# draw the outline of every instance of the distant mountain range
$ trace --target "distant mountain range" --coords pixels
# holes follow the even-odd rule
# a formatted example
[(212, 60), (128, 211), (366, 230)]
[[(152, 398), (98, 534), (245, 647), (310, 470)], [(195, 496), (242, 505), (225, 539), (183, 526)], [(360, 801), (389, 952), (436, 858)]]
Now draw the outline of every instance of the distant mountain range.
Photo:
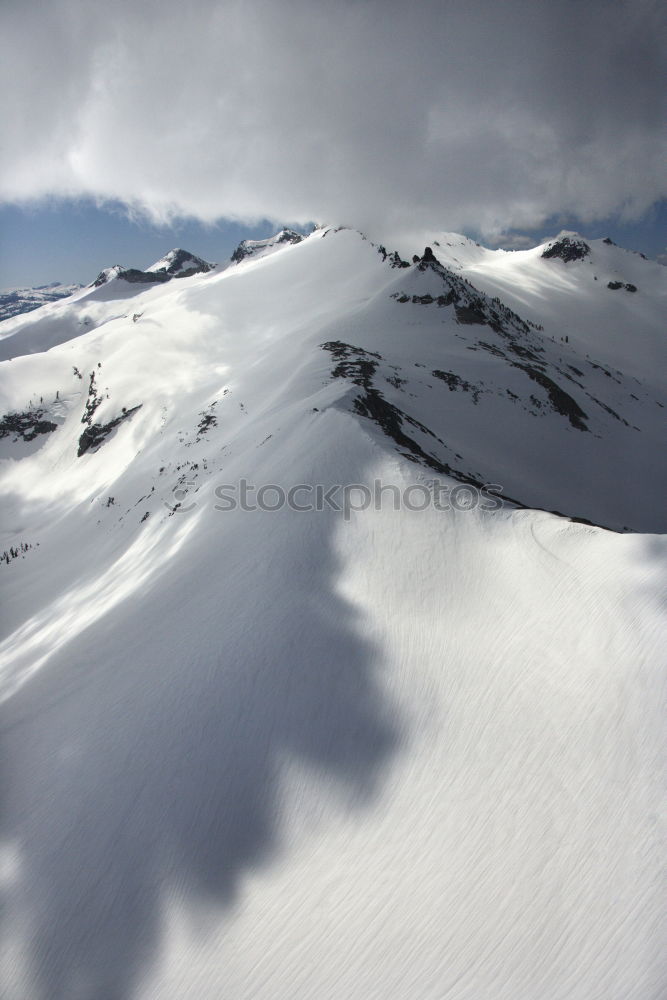
[(47, 303), (56, 301), (69, 296), (81, 288), (79, 284), (63, 285), (57, 282), (46, 285), (28, 288), (13, 289), (0, 294), (0, 321), (34, 310)]

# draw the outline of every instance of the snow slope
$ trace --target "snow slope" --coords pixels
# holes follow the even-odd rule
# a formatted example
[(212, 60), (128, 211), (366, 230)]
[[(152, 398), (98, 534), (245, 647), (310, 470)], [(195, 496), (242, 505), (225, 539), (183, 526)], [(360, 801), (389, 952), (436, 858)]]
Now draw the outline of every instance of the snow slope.
[[(3, 413), (26, 416), (2, 438), (3, 549), (18, 552), (4, 564), (0, 731), (5, 772), (0, 832), (0, 884), (5, 903), (0, 967), (11, 1000), (82, 998), (471, 998), (529, 1000), (658, 998), (667, 981), (661, 954), (661, 710), (664, 693), (665, 520), (659, 492), (663, 391), (654, 368), (613, 369), (605, 334), (605, 286), (580, 335), (595, 352), (557, 339), (539, 319), (490, 298), (446, 268), (438, 247), (406, 267), (351, 230), (325, 230), (237, 266), (142, 289), (127, 303), (88, 294), (14, 327), (14, 357), (0, 366)], [(341, 510), (228, 510), (242, 479), (265, 490), (265, 507), (296, 484), (331, 490)], [(633, 322), (641, 342), (661, 344), (650, 310), (640, 309)], [(390, 488), (382, 507), (365, 506), (362, 484)], [(481, 489), (495, 482), (516, 502), (498, 508)], [(637, 283), (646, 297), (662, 294), (650, 276)]]
[[(654, 371), (662, 374), (667, 366), (667, 339), (664, 335), (664, 318), (667, 311), (667, 286), (662, 265), (601, 239), (586, 240), (578, 234), (564, 231), (553, 240), (526, 251), (486, 250), (464, 237), (449, 234), (433, 237), (441, 242), (436, 249), (444, 263), (465, 275), (474, 285), (492, 296), (499, 296), (525, 318), (541, 324), (556, 341), (567, 335), (571, 346), (581, 354), (589, 354), (609, 366), (621, 368), (625, 373), (641, 378)], [(582, 259), (565, 262), (558, 256), (545, 259), (544, 254), (562, 239), (585, 243), (589, 251)], [(625, 285), (632, 285), (637, 290), (631, 293)], [(608, 288), (610, 284), (621, 284), (620, 288)]]
[(175, 248), (144, 271), (117, 265), (104, 269), (93, 282), (83, 288), (77, 287), (66, 303), (54, 304), (41, 309), (28, 320), (21, 316), (0, 323), (0, 360), (8, 360), (26, 353), (39, 353), (82, 334), (113, 319), (132, 317), (135, 312), (121, 309), (121, 303), (145, 292), (147, 287), (154, 289), (174, 278), (182, 280), (214, 270), (215, 266), (184, 250)]

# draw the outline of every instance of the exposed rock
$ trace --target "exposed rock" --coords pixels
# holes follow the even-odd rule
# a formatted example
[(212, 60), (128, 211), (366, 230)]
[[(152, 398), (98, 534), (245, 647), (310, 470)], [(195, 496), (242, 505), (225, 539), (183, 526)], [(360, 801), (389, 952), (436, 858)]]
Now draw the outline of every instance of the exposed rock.
[(122, 279), (130, 283), (163, 283), (169, 280), (171, 276), (164, 272), (146, 272), (133, 268), (125, 268), (119, 265), (115, 265), (114, 267), (105, 269), (99, 274), (92, 284), (92, 287), (100, 287), (115, 279)]
[(143, 283), (147, 284), (156, 283), (163, 283), (169, 281), (172, 276), (162, 271), (155, 272), (143, 271), (133, 268), (129, 269), (124, 269), (118, 277), (130, 283)]
[(101, 424), (93, 423), (85, 428), (79, 439), (77, 455), (80, 457), (89, 451), (97, 451), (114, 429), (127, 419), (131, 417), (143, 404), (139, 404), (131, 409), (123, 409), (120, 415), (105, 424)]
[(216, 266), (181, 248), (175, 248), (170, 251), (159, 261), (147, 269), (147, 273), (159, 274), (164, 273), (170, 277), (179, 278), (185, 278), (197, 273), (208, 273)]
[(45, 411), (40, 409), (18, 413), (10, 413), (0, 418), (0, 439), (14, 435), (14, 441), (21, 440), (29, 442), (35, 439), (38, 435), (50, 433), (57, 429), (57, 424), (51, 421), (43, 419)]
[(409, 263), (401, 258), (397, 251), (395, 251), (389, 255), (390, 266), (394, 268), (406, 268), (411, 267)]
[(88, 451), (96, 451), (104, 442), (110, 433), (121, 423), (133, 415), (142, 405), (141, 403), (130, 409), (123, 407), (120, 415), (105, 424), (93, 423), (93, 417), (105, 398), (98, 391), (96, 383), (96, 374), (93, 370), (90, 374), (88, 393), (81, 422), (87, 425), (79, 439), (77, 456), (80, 457)]
[(430, 373), (435, 377), (446, 383), (450, 391), (456, 391), (460, 389), (471, 394), (474, 403), (477, 404), (482, 391), (478, 386), (471, 383), (451, 371), (434, 370)]
[[(382, 357), (375, 353), (336, 340), (319, 346), (328, 351), (340, 362), (332, 371), (332, 377), (347, 379), (365, 391), (354, 398), (352, 406), (354, 412), (376, 423), (387, 436), (394, 441), (403, 456), (442, 475), (446, 475), (481, 490), (485, 487), (481, 480), (457, 469), (426, 451), (407, 430), (413, 428), (445, 449), (449, 450), (443, 441), (426, 426), (387, 400), (373, 382), (373, 377)], [(504, 500), (525, 506), (505, 495)]]
[(465, 305), (461, 306), (456, 303), (455, 310), (458, 322), (467, 325), (475, 325), (473, 324), (486, 325), (489, 320), (480, 307), (473, 305)]
[(512, 361), (513, 366), (523, 371), (534, 381), (545, 389), (549, 398), (552, 410), (567, 418), (572, 426), (581, 431), (589, 431), (584, 421), (588, 418), (587, 414), (581, 409), (574, 399), (559, 386), (540, 369), (530, 365)]
[(370, 390), (372, 384), (372, 380), (377, 368), (377, 362), (383, 359), (379, 354), (338, 341), (331, 341), (321, 345), (322, 349), (328, 351), (338, 363), (332, 370), (332, 377), (348, 379), (354, 384)]
[(566, 263), (583, 259), (590, 254), (590, 247), (582, 240), (578, 240), (565, 236), (551, 244), (541, 255), (543, 259), (552, 259), (557, 258), (562, 260)]

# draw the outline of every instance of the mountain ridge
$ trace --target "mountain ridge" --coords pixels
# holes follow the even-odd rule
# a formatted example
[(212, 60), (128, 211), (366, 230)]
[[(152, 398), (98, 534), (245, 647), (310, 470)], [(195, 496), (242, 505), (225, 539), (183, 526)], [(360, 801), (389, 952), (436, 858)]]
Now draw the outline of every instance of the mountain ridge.
[[(0, 642), (0, 756), (5, 763), (0, 856), (8, 947), (0, 950), (0, 972), (9, 1000), (174, 1000), (181, 998), (260, 1000), (391, 997), (587, 1000), (604, 988), (606, 1000), (645, 1000), (663, 974), (656, 932), (664, 912), (656, 803), (662, 793), (665, 570), (662, 353), (664, 279), (646, 262), (592, 241), (584, 259), (485, 256), (478, 247), (430, 240), (396, 254), (349, 229), (329, 229), (204, 274), (143, 285), (115, 279), (5, 323), (0, 368), (0, 572), (4, 585)], [(607, 289), (617, 271), (638, 293)]]
[[(279, 261), (296, 274), (296, 258), (285, 256), (283, 248), (326, 247), (325, 237), (334, 231), (351, 246), (360, 261), (364, 244), (379, 257), (369, 307), (355, 308), (344, 323), (349, 337), (325, 336), (353, 352), (372, 350), (395, 374), (383, 373), (382, 384), (368, 382), (365, 401), (355, 400), (356, 411), (369, 415), (369, 401), (383, 399), (385, 419), (394, 406), (393, 426), (413, 423), (432, 439), (428, 449), (410, 434), (412, 460), (418, 453), (431, 468), (475, 484), (504, 480), (504, 489), (519, 505), (551, 510), (618, 530), (645, 528), (649, 508), (656, 505), (647, 490), (639, 508), (631, 490), (614, 486), (615, 468), (626, 450), (633, 467), (633, 482), (648, 465), (648, 455), (659, 448), (660, 408), (666, 405), (644, 381), (609, 364), (604, 357), (583, 353), (570, 342), (570, 332), (557, 337), (550, 327), (522, 317), (497, 296), (491, 297), (470, 282), (475, 269), (448, 268), (429, 247), (397, 268), (395, 256), (351, 230), (324, 230), (304, 241), (280, 238), (261, 242), (258, 261), (269, 279)], [(43, 317), (44, 325), (58, 325), (58, 335), (47, 334), (48, 347), (90, 334), (80, 329), (82, 311), (89, 313), (98, 287), (94, 282), (67, 307)], [(530, 257), (549, 283), (552, 268), (600, 268), (590, 248), (572, 258), (563, 237), (545, 244), (567, 249), (567, 260), (546, 257), (539, 246)], [(405, 324), (425, 329), (410, 353), (396, 337)], [(578, 484), (575, 469), (583, 459), (596, 470), (597, 486)], [(207, 287), (225, 290), (234, 270), (206, 272)], [(135, 293), (132, 323), (145, 324), (153, 298), (144, 307)], [(419, 367), (448, 386), (445, 398), (433, 391), (438, 383), (414, 378)], [(506, 439), (496, 439), (497, 458), (484, 443), (496, 426), (506, 427)], [(5, 351), (20, 349), (26, 335), (18, 332), (6, 341)], [(100, 302), (95, 326), (108, 323), (108, 306)], [(614, 295), (598, 281), (594, 303)], [(157, 269), (159, 287), (150, 295), (154, 297), (169, 279), (166, 270)], [(325, 276), (316, 272), (305, 281), (315, 289)], [(646, 332), (658, 347), (663, 338), (649, 325)], [(102, 284), (107, 296), (119, 277), (115, 274)], [(113, 312), (113, 323), (126, 322), (130, 315)], [(444, 433), (443, 412), (454, 421)], [(38, 322), (33, 321), (34, 336), (44, 337)], [(635, 329), (632, 353), (636, 353), (639, 330)], [(447, 336), (440, 353), (436, 348), (439, 337)], [(607, 443), (586, 445), (584, 437)], [(575, 435), (565, 448), (568, 427)], [(640, 265), (650, 274), (650, 262), (640, 261)], [(388, 359), (382, 345), (393, 345)], [(563, 431), (549, 418), (564, 421)], [(335, 266), (346, 268), (344, 256)], [(552, 457), (546, 467), (542, 456)]]

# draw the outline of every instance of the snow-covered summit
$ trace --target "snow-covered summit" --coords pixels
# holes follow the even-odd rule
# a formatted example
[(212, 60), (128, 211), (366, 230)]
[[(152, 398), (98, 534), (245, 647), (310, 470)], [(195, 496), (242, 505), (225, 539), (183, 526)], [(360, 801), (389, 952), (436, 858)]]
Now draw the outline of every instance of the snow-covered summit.
[(289, 229), (284, 229), (273, 236), (263, 240), (243, 240), (236, 249), (231, 257), (232, 262), (239, 263), (249, 258), (264, 257), (288, 245), (300, 243), (304, 238), (301, 234)]
[(184, 249), (174, 248), (159, 260), (146, 269), (147, 273), (164, 272), (174, 277), (181, 278), (190, 276), (197, 273), (207, 273), (213, 269), (215, 265), (206, 261)]
[(102, 270), (90, 287), (98, 288), (118, 280), (133, 284), (146, 284), (163, 283), (175, 278), (184, 278), (200, 273), (207, 273), (213, 269), (214, 265), (187, 251), (179, 248), (175, 248), (168, 252), (165, 256), (144, 270), (116, 265)]

